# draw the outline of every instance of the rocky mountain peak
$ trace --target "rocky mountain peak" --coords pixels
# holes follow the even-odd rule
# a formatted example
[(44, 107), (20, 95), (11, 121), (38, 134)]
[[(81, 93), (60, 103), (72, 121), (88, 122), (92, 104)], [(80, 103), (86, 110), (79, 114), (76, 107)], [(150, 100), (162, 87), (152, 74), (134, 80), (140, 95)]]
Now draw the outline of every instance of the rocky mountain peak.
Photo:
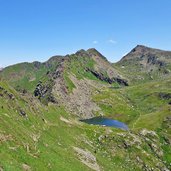
[(130, 54), (134, 54), (138, 55), (147, 53), (153, 50), (153, 49), (143, 45), (138, 45), (130, 51), (131, 52), (127, 54), (129, 55)]
[(120, 61), (128, 60), (141, 59), (146, 58), (144, 57), (148, 58), (152, 56), (154, 56), (158, 58), (162, 57), (163, 58), (170, 58), (171, 54), (171, 52), (158, 49), (152, 48), (142, 45), (137, 45), (136, 47), (131, 50), (128, 54), (123, 57)]
[(91, 48), (87, 50), (87, 51), (91, 57), (100, 57), (107, 61), (106, 57), (103, 56), (99, 51), (94, 48)]
[(103, 56), (101, 53), (94, 48), (91, 48), (87, 50), (88, 53), (92, 55)]
[(170, 70), (171, 62), (171, 51), (168, 51), (152, 48), (141, 45), (138, 45), (134, 48), (117, 63), (116, 65), (119, 66), (121, 71), (127, 73), (125, 74), (130, 73), (129, 78), (130, 76), (130, 79), (138, 82), (141, 81), (143, 82), (144, 80), (149, 81), (147, 80), (159, 79), (165, 77), (169, 77), (171, 72)]
[(96, 53), (100, 53), (101, 52), (97, 52), (99, 51), (94, 48), (90, 48), (86, 51), (90, 52), (94, 53), (92, 52)]

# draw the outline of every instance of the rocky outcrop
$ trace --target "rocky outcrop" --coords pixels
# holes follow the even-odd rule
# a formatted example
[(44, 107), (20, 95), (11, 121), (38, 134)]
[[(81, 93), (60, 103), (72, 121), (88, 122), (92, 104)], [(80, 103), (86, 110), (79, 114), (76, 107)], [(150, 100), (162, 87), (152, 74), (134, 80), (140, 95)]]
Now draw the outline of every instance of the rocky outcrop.
[(158, 59), (159, 58), (154, 55), (149, 54), (148, 56), (147, 54), (147, 64), (156, 65), (158, 65), (160, 67), (165, 67), (166, 65), (166, 63), (165, 62)]
[(19, 109), (19, 114), (24, 117), (28, 116), (27, 115), (26, 112), (22, 109)]
[[(163, 122), (163, 126), (168, 129), (171, 129), (171, 123), (170, 125), (171, 121), (171, 115), (170, 115), (166, 117), (165, 118)], [(169, 139), (170, 143), (171, 145), (171, 139)]]
[(9, 135), (1, 133), (0, 134), (0, 143), (12, 140), (12, 138), (13, 140), (12, 135), (8, 134)]
[(6, 97), (11, 100), (14, 100), (15, 98), (15, 96), (4, 88), (0, 86), (0, 97)]
[(117, 77), (113, 79), (115, 80), (115, 81), (121, 85), (126, 86), (128, 86), (129, 85), (127, 80), (120, 78)]
[(34, 62), (33, 63), (33, 64), (36, 69), (40, 69), (40, 68), (42, 64), (41, 62), (36, 61)]
[(110, 84), (117, 82), (119, 84), (124, 86), (128, 86), (128, 81), (124, 79), (118, 77), (110, 78), (108, 77), (103, 75), (103, 74), (93, 70), (87, 68), (86, 70), (87, 72), (91, 72), (95, 77), (102, 81), (104, 81)]
[(53, 97), (52, 92), (53, 83), (52, 81), (48, 83), (43, 84), (41, 81), (37, 84), (37, 85), (34, 91), (34, 96), (37, 97), (39, 97), (37, 98), (43, 102), (43, 103), (47, 105), (49, 102), (55, 103), (57, 102), (55, 98)]
[(100, 168), (98, 164), (97, 163), (96, 157), (89, 151), (88, 150), (84, 150), (80, 148), (77, 147), (73, 147), (73, 148), (76, 152), (78, 156), (78, 157), (82, 163), (83, 163), (93, 170), (98, 171), (100, 171)]
[(170, 100), (171, 98), (171, 93), (166, 93), (163, 92), (159, 93), (159, 98), (163, 100)]
[(23, 171), (31, 171), (31, 167), (30, 166), (26, 164), (22, 164), (22, 167)]
[(36, 89), (35, 89), (34, 94), (37, 98), (38, 95), (39, 99), (42, 95), (43, 97), (43, 89), (40, 81), (37, 85)]
[[(56, 65), (56, 70), (50, 72), (49, 70), (46, 74), (48, 77), (49, 78), (45, 81), (39, 81), (39, 82), (36, 87), (34, 91), (34, 96), (38, 97), (38, 99), (42, 102), (47, 105), (49, 102), (56, 103), (57, 103), (57, 101), (53, 95), (52, 92), (53, 87), (55, 84), (55, 80), (59, 79), (57, 78), (64, 79), (62, 78), (63, 76), (64, 67), (63, 65), (65, 60), (63, 58), (59, 58), (60, 63)], [(51, 65), (49, 61), (53, 61), (57, 58), (55, 57), (51, 58), (47, 63), (46, 61), (46, 66), (47, 64), (49, 68), (50, 66)]]

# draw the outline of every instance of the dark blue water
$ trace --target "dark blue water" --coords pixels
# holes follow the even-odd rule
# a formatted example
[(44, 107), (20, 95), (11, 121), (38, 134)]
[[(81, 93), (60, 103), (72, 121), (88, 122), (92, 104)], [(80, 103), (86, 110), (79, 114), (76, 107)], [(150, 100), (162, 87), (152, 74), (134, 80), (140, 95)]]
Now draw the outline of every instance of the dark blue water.
[(106, 126), (119, 128), (121, 129), (128, 130), (128, 126), (122, 122), (115, 120), (107, 118), (101, 117), (95, 117), (93, 118), (81, 120), (79, 121), (84, 122), (88, 124), (99, 125), (101, 125)]

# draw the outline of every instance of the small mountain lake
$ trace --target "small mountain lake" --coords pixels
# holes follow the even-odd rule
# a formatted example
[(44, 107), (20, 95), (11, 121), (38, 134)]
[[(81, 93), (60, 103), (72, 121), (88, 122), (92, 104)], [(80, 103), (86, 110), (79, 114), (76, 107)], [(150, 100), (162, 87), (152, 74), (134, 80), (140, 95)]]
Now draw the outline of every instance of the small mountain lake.
[(92, 117), (94, 118), (79, 120), (82, 122), (84, 122), (88, 124), (96, 125), (100, 125), (104, 126), (113, 127), (119, 128), (124, 130), (128, 130), (129, 129), (127, 125), (122, 122), (115, 120), (103, 117)]

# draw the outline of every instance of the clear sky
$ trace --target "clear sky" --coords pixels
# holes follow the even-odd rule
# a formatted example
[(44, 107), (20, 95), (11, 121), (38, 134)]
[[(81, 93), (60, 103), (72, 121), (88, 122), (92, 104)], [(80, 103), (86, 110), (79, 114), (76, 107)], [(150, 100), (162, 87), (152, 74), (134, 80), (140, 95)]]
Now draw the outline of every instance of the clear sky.
[(50, 57), (54, 55), (63, 55), (72, 53), (80, 49), (86, 49), (94, 47), (98, 50), (112, 62), (119, 60), (124, 54), (128, 52), (138, 44), (142, 44), (148, 46), (167, 50), (171, 50), (171, 0), (0, 0), (0, 67), (5, 66), (24, 61), (45, 61)]

